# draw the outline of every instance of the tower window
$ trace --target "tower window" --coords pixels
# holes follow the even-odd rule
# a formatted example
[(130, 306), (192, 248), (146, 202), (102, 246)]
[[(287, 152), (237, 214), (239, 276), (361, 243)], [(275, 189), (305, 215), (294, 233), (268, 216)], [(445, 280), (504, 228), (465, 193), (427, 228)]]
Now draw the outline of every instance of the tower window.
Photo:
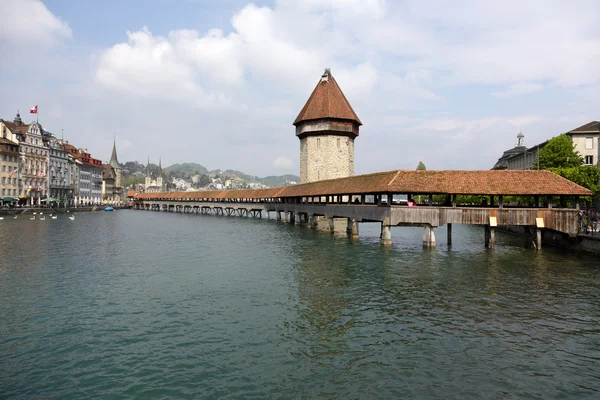
[(320, 148), (320, 138), (317, 138), (317, 148)]
[(341, 143), (341, 139), (339, 138), (337, 138), (337, 148), (340, 149)]

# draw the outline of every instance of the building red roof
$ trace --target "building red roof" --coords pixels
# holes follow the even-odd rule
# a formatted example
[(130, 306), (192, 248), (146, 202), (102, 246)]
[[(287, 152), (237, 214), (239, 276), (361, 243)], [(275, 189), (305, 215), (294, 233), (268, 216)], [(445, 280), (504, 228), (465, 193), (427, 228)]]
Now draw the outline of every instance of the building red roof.
[(344, 95), (332, 74), (331, 74), (328, 68), (323, 75), (304, 106), (292, 125), (296, 125), (304, 121), (323, 119), (339, 119), (353, 121), (362, 126), (362, 123)]

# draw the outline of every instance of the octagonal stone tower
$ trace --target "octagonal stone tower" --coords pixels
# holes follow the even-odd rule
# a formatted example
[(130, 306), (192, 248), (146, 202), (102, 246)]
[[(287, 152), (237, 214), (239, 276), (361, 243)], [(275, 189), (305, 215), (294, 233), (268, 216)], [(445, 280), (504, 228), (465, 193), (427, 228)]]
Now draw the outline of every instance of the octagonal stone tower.
[(359, 134), (359, 127), (362, 123), (350, 105), (328, 68), (326, 70), (293, 124), (296, 128), (296, 135), (300, 140), (300, 179), (301, 183), (352, 176), (354, 175), (354, 140)]

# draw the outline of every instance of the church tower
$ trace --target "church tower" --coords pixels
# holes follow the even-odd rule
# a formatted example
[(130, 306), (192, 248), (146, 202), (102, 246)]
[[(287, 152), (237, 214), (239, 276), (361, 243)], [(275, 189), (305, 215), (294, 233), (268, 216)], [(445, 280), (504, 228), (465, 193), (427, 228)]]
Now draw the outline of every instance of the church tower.
[(151, 180), (150, 165), (149, 156), (146, 168), (145, 183), (144, 189), (147, 190), (151, 185)]
[(161, 158), (159, 158), (159, 170), (156, 183), (159, 188), (159, 190), (163, 191), (163, 176), (161, 162)]
[(109, 162), (109, 165), (114, 169), (115, 173), (115, 187), (120, 188), (121, 186), (121, 178), (122, 166), (119, 164), (117, 156), (116, 147), (116, 139), (114, 139), (113, 148), (111, 158)]
[(300, 140), (300, 179), (301, 183), (352, 176), (354, 175), (354, 140), (359, 134), (359, 127), (362, 123), (350, 105), (331, 73), (330, 69), (326, 69), (308, 100), (300, 112), (293, 124), (296, 128), (296, 135)]

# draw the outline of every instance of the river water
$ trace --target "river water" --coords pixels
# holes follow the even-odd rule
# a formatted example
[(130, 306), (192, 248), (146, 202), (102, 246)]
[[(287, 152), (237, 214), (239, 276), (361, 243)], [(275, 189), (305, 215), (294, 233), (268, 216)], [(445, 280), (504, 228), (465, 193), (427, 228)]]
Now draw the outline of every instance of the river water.
[(378, 398), (600, 398), (600, 263), (596, 258), (545, 248), (541, 253), (521, 248), (522, 239), (497, 233), (495, 250), (483, 249), (483, 229), (455, 225), (452, 249), (445, 245), (445, 229), (437, 228), (438, 249), (428, 251), (421, 246), (422, 228), (393, 228), (393, 248), (380, 247), (378, 225), (360, 225), (360, 241), (267, 220), (122, 210), (115, 212), (79, 213), (73, 222), (61, 214), (58, 220), (7, 219), (0, 221), (0, 398), (44, 399), (249, 398)]

